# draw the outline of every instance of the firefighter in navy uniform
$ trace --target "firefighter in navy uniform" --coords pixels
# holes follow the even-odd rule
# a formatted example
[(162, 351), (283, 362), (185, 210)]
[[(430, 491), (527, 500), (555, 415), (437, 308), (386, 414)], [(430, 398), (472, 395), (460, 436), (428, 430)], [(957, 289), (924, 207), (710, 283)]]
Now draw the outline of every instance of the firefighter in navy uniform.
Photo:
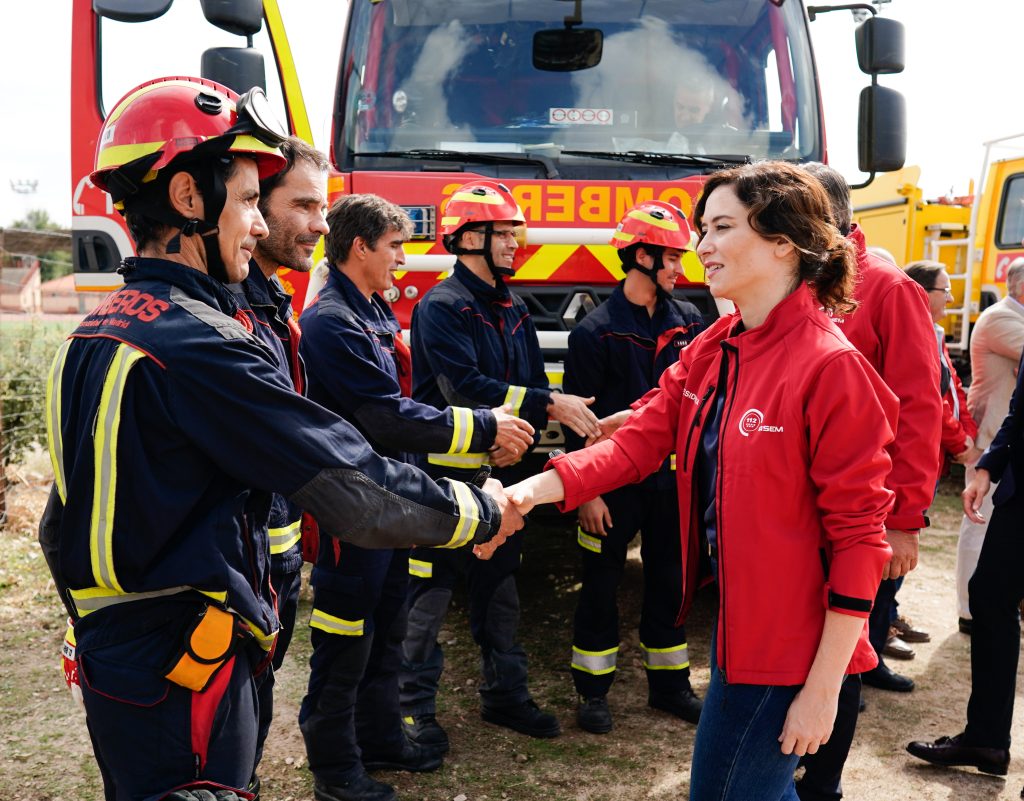
[[(596, 419), (588, 406), (594, 400), (550, 391), (535, 328), (526, 305), (505, 285), (526, 220), (507, 187), (500, 183), (478, 179), (455, 190), (443, 214), (440, 229), (446, 249), (458, 257), (452, 275), (428, 291), (414, 309), (412, 324), (413, 397), (418, 401), (441, 409), (450, 405), (490, 408), (505, 405), (540, 431), (551, 417), (586, 437), (600, 435)], [(409, 562), (410, 584), (408, 633), (402, 648), (401, 704), (408, 735), (417, 742), (447, 747), (448, 737), (436, 719), (436, 695), (444, 657), (437, 639), (456, 581), (462, 576), (468, 581), (471, 632), (481, 651), (481, 713), (484, 720), (536, 737), (555, 737), (561, 732), (557, 718), (538, 709), (527, 688), (527, 656), (516, 640), (520, 605), (514, 575), (520, 564), (521, 537), (514, 537), (487, 563), (462, 559), (460, 554), (413, 549)], [(469, 478), (489, 460), (508, 481), (517, 474), (513, 466), (526, 454), (498, 447), (489, 453), (429, 454), (421, 463), (431, 475)]]
[[(348, 195), (337, 202), (330, 210), (326, 254), (330, 268), (325, 286), (302, 316), (302, 353), (309, 371), (309, 397), (349, 420), (381, 455), (407, 462), (409, 452), (458, 454), (486, 450), (496, 443), (523, 451), (532, 444), (533, 427), (499, 409), (435, 408), (408, 398), (411, 380), (409, 358), (397, 321), (381, 295), (393, 284), (393, 272), (404, 264), (403, 246), (413, 229), (404, 210), (376, 195)], [(406, 628), (406, 596), (408, 581), (408, 549), (374, 550), (323, 540), (312, 578), (314, 601), (311, 619), (313, 651), (308, 689), (299, 717), (311, 772), (329, 783), (349, 781), (374, 769), (429, 771), (442, 765), (442, 749), (411, 742), (404, 733), (399, 710), (398, 671)], [(368, 790), (344, 796), (353, 801), (395, 797), (388, 784), (376, 789), (366, 782)]]
[[(582, 586), (575, 615), (571, 667), (575, 687), (581, 698), (576, 717), (581, 729), (604, 734), (613, 728), (606, 696), (615, 677), (619, 644), (617, 593), (630, 541), (640, 531), (644, 578), (644, 593), (640, 624), (640, 647), (649, 685), (649, 705), (697, 724), (702, 705), (691, 689), (685, 628), (675, 624), (681, 596), (679, 520), (673, 455), (655, 475), (636, 485), (629, 485), (580, 505), (578, 542), (582, 550)], [(692, 304), (674, 299), (671, 293), (682, 271), (681, 256), (691, 248), (691, 230), (682, 211), (666, 202), (651, 200), (632, 207), (621, 220), (609, 243), (617, 248), (626, 276), (608, 300), (588, 315), (570, 332), (564, 383), (565, 391), (596, 398), (593, 410), (601, 419), (624, 410), (658, 384), (661, 372), (678, 360), (680, 350), (704, 328), (703, 317)], [(569, 451), (583, 448), (584, 440), (571, 431), (565, 434)]]
[[(40, 542), (60, 596), (72, 618), (87, 724), (108, 799), (201, 799), (216, 791), (219, 801), (249, 800), (257, 735), (256, 676), (270, 660), (278, 625), (269, 576), (268, 515), (274, 490), (318, 516), (321, 532), (366, 546), (391, 547), (410, 542), (454, 547), (471, 544), (485, 555), (521, 523), (494, 482), (482, 490), (459, 482), (435, 482), (419, 470), (375, 455), (351, 424), (295, 393), (225, 285), (244, 279), (256, 242), (268, 232), (257, 206), (260, 181), (285, 166), (278, 150), (284, 132), (271, 126), (263, 91), (254, 89), (241, 98), (217, 83), (197, 78), (167, 78), (142, 84), (115, 104), (101, 131), (93, 180), (122, 210), (140, 254), (121, 265), (126, 284), (84, 320), (55, 355), (47, 387), (48, 442), (56, 480), (40, 525)], [(315, 796), (325, 801), (338, 797), (335, 788), (317, 785)]]
[[(328, 229), (325, 215), (327, 208), (326, 175), (329, 163), (324, 155), (300, 139), (291, 136), (279, 147), (286, 164), (283, 170), (260, 181), (259, 208), (269, 228), (268, 237), (258, 240), (245, 281), (230, 287), (241, 295), (239, 302), (252, 316), (253, 331), (271, 349), (284, 376), (301, 395), (305, 392), (305, 371), (298, 353), (300, 333), (291, 304), (292, 298), (285, 290), (276, 273), (281, 266), (306, 274), (312, 269), (314, 249)], [(271, 583), (275, 594), (280, 625), (270, 670), (265, 671), (259, 684), (259, 724), (256, 766), (258, 766), (273, 717), (273, 691), (276, 671), (280, 670), (293, 634), (301, 585), (302, 548), (301, 537), (301, 509), (276, 492), (272, 500), (269, 527)], [(255, 773), (249, 789), (258, 794), (259, 781)]]

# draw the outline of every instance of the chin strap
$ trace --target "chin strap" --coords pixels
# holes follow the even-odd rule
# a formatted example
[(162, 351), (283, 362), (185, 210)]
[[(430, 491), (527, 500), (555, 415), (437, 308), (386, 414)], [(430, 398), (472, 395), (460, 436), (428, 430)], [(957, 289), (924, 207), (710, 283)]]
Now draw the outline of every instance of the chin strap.
[(645, 250), (653, 256), (653, 264), (651, 268), (643, 267), (636, 260), (634, 251), (632, 264), (628, 269), (637, 271), (648, 277), (655, 285), (656, 289), (660, 289), (657, 280), (657, 272), (664, 268), (663, 257), (662, 259), (663, 251), (662, 247), (649, 246), (645, 246)]
[(493, 229), (493, 222), (487, 222), (482, 224), (484, 232), (484, 243), (482, 248), (478, 249), (463, 248), (455, 243), (459, 235), (452, 235), (451, 239), (446, 248), (454, 255), (478, 255), (483, 257), (492, 275), (496, 278), (510, 277), (515, 275), (515, 270), (510, 267), (499, 267), (494, 262), (491, 248)]

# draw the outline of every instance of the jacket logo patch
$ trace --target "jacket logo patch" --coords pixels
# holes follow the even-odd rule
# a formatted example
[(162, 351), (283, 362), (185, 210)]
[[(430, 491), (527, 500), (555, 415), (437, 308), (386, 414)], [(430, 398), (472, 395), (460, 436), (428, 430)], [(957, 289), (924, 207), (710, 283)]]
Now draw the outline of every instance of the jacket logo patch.
[(683, 396), (688, 399), (692, 401), (695, 405), (699, 404), (699, 399), (693, 392), (686, 388), (683, 388)]
[(784, 426), (768, 425), (764, 424), (764, 416), (763, 412), (755, 408), (751, 408), (744, 413), (740, 419), (739, 424), (739, 430), (742, 436), (747, 437), (753, 432), (783, 433)]

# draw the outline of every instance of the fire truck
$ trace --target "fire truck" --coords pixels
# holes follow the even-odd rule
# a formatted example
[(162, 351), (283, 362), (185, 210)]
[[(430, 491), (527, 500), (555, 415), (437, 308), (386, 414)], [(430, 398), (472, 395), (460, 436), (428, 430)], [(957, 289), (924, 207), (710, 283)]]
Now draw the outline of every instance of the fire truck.
[(920, 167), (907, 167), (881, 177), (869, 187), (853, 192), (854, 218), (863, 229), (869, 244), (887, 249), (901, 267), (921, 258), (945, 262), (954, 298), (943, 321), (949, 351), (963, 363), (968, 360), (970, 331), (980, 312), (1006, 295), (1006, 273), (1010, 264), (1024, 253), (1024, 132), (984, 142), (984, 156), (977, 188), (972, 184), (967, 195), (925, 200), (919, 187)]
[[(387, 299), (406, 327), (414, 304), (453, 264), (436, 234), (446, 196), (476, 176), (500, 180), (511, 188), (528, 220), (528, 241), (519, 251), (514, 287), (532, 309), (550, 363), (563, 357), (568, 330), (624, 277), (616, 253), (607, 243), (618, 219), (634, 202), (654, 198), (670, 201), (689, 213), (707, 173), (752, 159), (826, 160), (824, 122), (808, 23), (821, 13), (873, 5), (807, 6), (797, 0), (353, 0), (317, 23), (337, 28), (338, 56), (325, 52), (323, 70), (336, 68), (329, 195), (373, 191), (403, 206), (416, 225), (404, 269)], [(199, 74), (239, 90), (262, 85), (293, 133), (312, 142), (310, 125), (278, 0), (73, 0), (72, 137), (73, 238), (76, 287), (107, 292), (119, 283), (116, 267), (133, 249), (121, 220), (88, 178), (104, 113), (131, 87), (158, 75)], [(905, 146), (903, 98), (877, 78), (903, 69), (903, 30), (899, 22), (872, 15), (854, 32), (859, 64), (871, 81), (860, 94), (859, 167), (872, 174), (902, 167)], [(695, 254), (688, 254), (678, 295), (694, 302), (710, 319), (718, 315)], [(282, 279), (302, 308), (306, 277), (282, 270)]]

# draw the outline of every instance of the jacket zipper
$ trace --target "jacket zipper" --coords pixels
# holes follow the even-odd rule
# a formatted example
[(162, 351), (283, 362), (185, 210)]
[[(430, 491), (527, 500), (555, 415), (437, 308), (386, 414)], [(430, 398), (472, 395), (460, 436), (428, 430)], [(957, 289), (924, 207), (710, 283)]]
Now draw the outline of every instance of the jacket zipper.
[(716, 387), (712, 384), (706, 390), (700, 401), (694, 418), (689, 429), (685, 445), (683, 456), (683, 470), (690, 472), (689, 452), (694, 431), (700, 427), (703, 412), (708, 402), (714, 393)]
[[(726, 401), (723, 406), (719, 428), (715, 501), (716, 505), (716, 530), (719, 582), (721, 605), (720, 619), (722, 647), (722, 659), (719, 665), (722, 681), (726, 684), (726, 657), (727, 653), (726, 630), (726, 610), (727, 602), (724, 565), (724, 551), (723, 522), (721, 498), (721, 488), (723, 484), (724, 448), (724, 433), (727, 429), (729, 416), (734, 403), (737, 389), (739, 365), (738, 351), (735, 347), (722, 342), (723, 351), (722, 384), (727, 394)], [(731, 389), (727, 380), (729, 356), (730, 350), (736, 358)]]
[(260, 597), (257, 567), (247, 512), (242, 514), (243, 529), (243, 538), (245, 542), (249, 560), (251, 573), (250, 582), (253, 590), (257, 597)]

